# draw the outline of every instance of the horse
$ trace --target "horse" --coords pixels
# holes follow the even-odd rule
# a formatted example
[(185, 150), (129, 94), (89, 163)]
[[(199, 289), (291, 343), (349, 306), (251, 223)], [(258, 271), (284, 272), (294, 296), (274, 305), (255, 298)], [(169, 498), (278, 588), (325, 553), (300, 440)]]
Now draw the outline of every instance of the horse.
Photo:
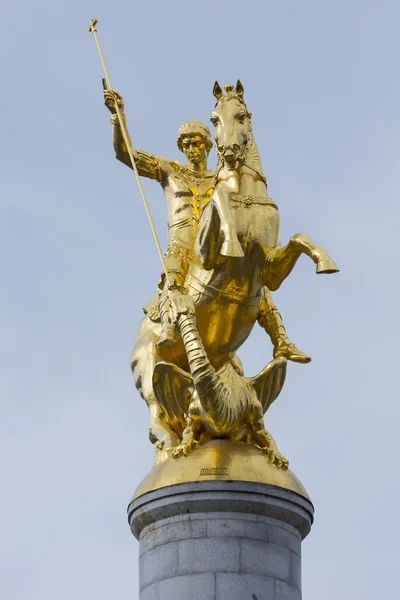
[[(238, 372), (242, 372), (241, 364), (235, 353), (249, 336), (257, 320), (265, 286), (272, 291), (277, 290), (290, 273), (302, 253), (310, 257), (316, 265), (316, 273), (333, 273), (339, 270), (324, 249), (316, 245), (304, 234), (295, 234), (284, 247), (279, 247), (279, 215), (277, 205), (268, 195), (266, 182), (251, 125), (251, 115), (244, 101), (244, 88), (239, 80), (236, 86), (225, 85), (225, 94), (216, 81), (213, 90), (216, 102), (211, 118), (218, 158), (216, 185), (210, 201), (205, 208), (201, 217), (195, 246), (196, 256), (189, 269), (185, 283), (185, 291), (193, 298), (198, 330), (212, 368), (219, 369), (229, 361)], [(179, 396), (187, 392), (181, 388), (178, 381), (165, 380), (162, 393), (169, 397), (166, 403), (158, 402), (154, 387), (155, 368), (158, 363), (169, 362), (189, 373), (189, 365), (182, 338), (169, 347), (156, 345), (161, 333), (160, 324), (152, 321), (147, 313), (140, 324), (131, 358), (131, 367), (137, 389), (148, 405), (150, 420), (149, 436), (157, 451), (177, 447), (180, 443), (186, 420), (179, 407), (189, 403), (189, 399), (182, 400)], [(232, 226), (243, 251), (230, 256), (223, 252), (227, 231), (232, 232)]]

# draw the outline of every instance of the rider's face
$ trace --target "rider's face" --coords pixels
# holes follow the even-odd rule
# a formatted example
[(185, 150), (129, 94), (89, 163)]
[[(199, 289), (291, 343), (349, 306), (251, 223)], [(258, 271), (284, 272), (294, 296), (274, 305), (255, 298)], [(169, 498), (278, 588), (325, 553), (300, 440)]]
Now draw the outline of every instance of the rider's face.
[(185, 155), (188, 161), (194, 164), (199, 164), (206, 161), (207, 155), (207, 150), (205, 140), (202, 136), (198, 135), (188, 135), (183, 138), (182, 143), (182, 148)]

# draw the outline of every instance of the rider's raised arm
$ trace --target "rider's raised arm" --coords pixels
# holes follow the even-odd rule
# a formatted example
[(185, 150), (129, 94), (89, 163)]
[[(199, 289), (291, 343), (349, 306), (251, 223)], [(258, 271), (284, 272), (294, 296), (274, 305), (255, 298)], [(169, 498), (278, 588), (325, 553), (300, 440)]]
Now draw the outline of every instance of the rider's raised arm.
[[(116, 158), (129, 167), (132, 168), (130, 157), (123, 137), (115, 105), (118, 102), (120, 113), (124, 121), (126, 132), (126, 118), (124, 112), (124, 105), (122, 97), (115, 92), (104, 89), (104, 94), (105, 104), (111, 113), (112, 135), (114, 149)], [(139, 175), (153, 179), (162, 182), (169, 174), (173, 168), (171, 161), (156, 156), (140, 150), (133, 150), (133, 155), (135, 159)]]
[[(153, 179), (162, 182), (165, 177), (171, 170), (170, 161), (161, 158), (141, 150), (133, 150), (133, 154), (139, 174), (139, 175)], [(132, 168), (130, 157), (123, 137), (117, 114), (111, 116), (113, 144), (116, 158), (126, 165)]]

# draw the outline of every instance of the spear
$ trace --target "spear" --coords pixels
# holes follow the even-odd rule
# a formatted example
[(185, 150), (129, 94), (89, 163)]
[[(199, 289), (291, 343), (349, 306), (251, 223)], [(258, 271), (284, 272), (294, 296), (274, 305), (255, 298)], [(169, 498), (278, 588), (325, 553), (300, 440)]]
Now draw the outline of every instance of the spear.
[(108, 90), (115, 96), (115, 107), (123, 139), (127, 149), (128, 153), (136, 178), (147, 215), (163, 268), (168, 285), (170, 284), (163, 253), (160, 244), (148, 203), (144, 191), (137, 167), (133, 152), (133, 149), (118, 102), (116, 94), (112, 87), (111, 81), (99, 40), (96, 26), (99, 21), (96, 19), (90, 19), (89, 32), (93, 33), (99, 53), (106, 79)]

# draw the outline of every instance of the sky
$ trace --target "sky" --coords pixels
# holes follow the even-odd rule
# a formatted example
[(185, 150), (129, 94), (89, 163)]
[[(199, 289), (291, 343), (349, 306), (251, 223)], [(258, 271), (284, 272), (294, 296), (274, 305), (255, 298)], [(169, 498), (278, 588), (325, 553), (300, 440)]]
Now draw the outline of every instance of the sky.
[[(89, 18), (99, 18), (98, 30), (114, 86), (123, 96), (133, 145), (179, 161), (175, 132), (188, 119), (207, 121), (214, 104), (211, 88), (217, 78), (221, 85), (241, 78), (271, 196), (280, 207), (282, 244), (300, 230), (325, 247), (341, 269), (338, 275), (316, 277), (313, 263), (304, 256), (274, 297), (292, 340), (314, 358), (310, 365), (289, 365), (286, 386), (266, 417), (266, 425), (310, 494), (316, 510), (314, 527), (303, 545), (303, 597), (309, 600), (374, 600), (393, 596), (400, 556), (397, 508), (399, 493), (398, 422), (400, 209), (398, 172), (400, 143), (399, 4), (396, 0), (246, 0), (189, 2), (185, 0), (30, 2), (17, 0), (3, 4), (0, 28), (0, 64), (2, 79), (0, 134), (0, 470), (1, 476), (0, 595), (3, 600), (80, 600), (137, 597), (137, 542), (129, 531), (125, 511), (133, 491), (152, 467), (152, 448), (147, 438), (147, 408), (134, 388), (128, 361), (144, 304), (153, 296), (161, 267), (132, 172), (114, 159), (108, 111), (102, 104), (102, 69), (93, 37), (87, 31)], [(270, 360), (272, 349), (265, 332), (258, 327), (239, 352), (247, 375), (254, 375)], [(166, 239), (166, 209), (159, 184), (147, 180), (144, 185), (163, 247)]]

